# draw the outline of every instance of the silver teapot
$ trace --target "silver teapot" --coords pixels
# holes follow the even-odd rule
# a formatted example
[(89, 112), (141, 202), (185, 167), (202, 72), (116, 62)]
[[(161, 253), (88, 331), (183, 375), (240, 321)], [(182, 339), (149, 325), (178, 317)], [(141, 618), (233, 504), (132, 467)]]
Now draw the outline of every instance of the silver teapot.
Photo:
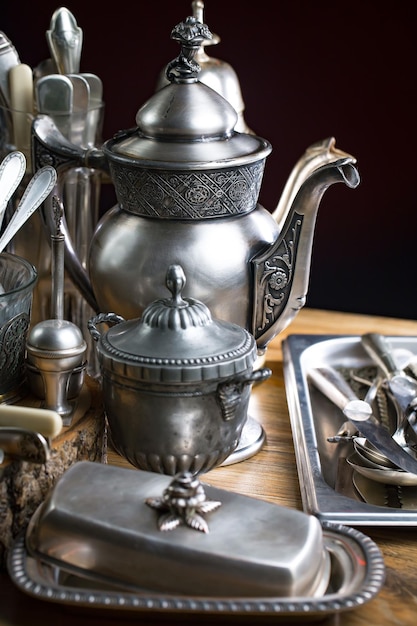
[[(166, 66), (168, 84), (156, 92), (137, 112), (135, 127), (118, 133), (100, 147), (85, 150), (65, 140), (48, 115), (39, 115), (32, 124), (33, 154), (36, 167), (52, 162), (60, 177), (69, 168), (82, 166), (99, 169), (111, 176), (118, 202), (100, 218), (91, 241), (87, 271), (77, 257), (66, 231), (66, 269), (86, 300), (95, 311), (116, 311), (127, 320), (140, 317), (148, 304), (163, 297), (166, 267), (180, 264), (188, 278), (184, 296), (204, 301), (214, 317), (240, 325), (254, 336), (259, 354), (264, 353), (268, 343), (289, 324), (305, 303), (310, 271), (310, 261), (316, 216), (323, 193), (334, 183), (341, 182), (354, 189), (360, 182), (355, 158), (335, 147), (335, 140), (331, 138), (310, 146), (294, 167), (275, 210), (271, 213), (258, 203), (265, 162), (272, 148), (268, 141), (252, 133), (238, 132), (236, 109), (215, 90), (198, 80), (199, 66), (194, 57), (202, 42), (210, 39), (211, 33), (205, 24), (191, 16), (172, 29), (171, 37), (182, 45), (179, 56)], [(42, 216), (49, 231), (53, 230), (49, 210), (42, 210)]]

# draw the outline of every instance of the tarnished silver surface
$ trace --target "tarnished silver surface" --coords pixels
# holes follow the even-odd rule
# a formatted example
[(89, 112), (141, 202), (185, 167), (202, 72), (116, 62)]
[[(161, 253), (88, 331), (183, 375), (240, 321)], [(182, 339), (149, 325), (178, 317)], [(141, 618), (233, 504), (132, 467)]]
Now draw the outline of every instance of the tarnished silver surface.
[(66, 251), (67, 270), (89, 303), (98, 311), (116, 311), (128, 320), (140, 316), (148, 303), (162, 297), (166, 267), (173, 263), (181, 264), (187, 276), (186, 294), (205, 302), (215, 317), (241, 325), (254, 335), (259, 350), (263, 351), (271, 338), (288, 325), (304, 304), (307, 290), (315, 219), (322, 195), (333, 183), (342, 182), (353, 189), (360, 183), (355, 158), (337, 149), (333, 138), (312, 145), (297, 164), (279, 207), (279, 225), (268, 211), (257, 203), (266, 159), (271, 150), (270, 142), (253, 134), (236, 132), (237, 113), (228, 101), (198, 79), (198, 65), (192, 57), (209, 35), (208, 27), (191, 16), (173, 28), (172, 35), (181, 45), (180, 55), (168, 65), (169, 83), (140, 107), (136, 117), (137, 128), (121, 132), (96, 149), (82, 149), (65, 140), (48, 116), (39, 116), (33, 124), (33, 143), (37, 166), (52, 161), (60, 173), (71, 167), (84, 166), (110, 171), (119, 203), (103, 216), (92, 238), (87, 273), (69, 245)]
[(50, 25), (50, 29), (46, 31), (47, 40), (52, 57), (58, 69), (61, 74), (68, 74), (78, 72), (80, 63), (83, 35), (82, 29), (78, 26), (74, 16), (66, 7), (60, 7), (53, 13)]
[[(72, 466), (63, 476), (32, 518), (27, 530), (25, 545), (18, 541), (9, 560), (9, 570), (13, 580), (27, 592), (46, 596), (50, 580), (42, 579), (42, 570), (52, 568), (55, 572), (55, 591), (48, 598), (71, 603), (75, 600), (65, 589), (65, 580), (77, 591), (82, 586), (94, 591), (95, 602), (101, 603), (112, 597), (112, 587), (124, 600), (119, 606), (130, 607), (140, 596), (143, 602), (136, 609), (143, 610), (150, 606), (161, 607), (167, 598), (170, 610), (203, 611), (210, 609), (238, 613), (252, 612), (279, 613), (280, 608), (289, 612), (317, 612), (352, 608), (376, 594), (383, 583), (385, 569), (377, 545), (357, 531), (340, 526), (322, 525), (315, 517), (284, 507), (202, 484), (207, 500), (222, 503), (213, 513), (206, 513), (210, 532), (200, 533), (182, 523), (169, 532), (160, 531), (158, 513), (146, 503), (161, 496), (173, 484), (168, 476), (87, 462), (81, 462)], [(32, 575), (37, 583), (29, 582)], [(85, 596), (79, 599), (85, 605)]]
[[(415, 474), (399, 470), (395, 468), (389, 468), (374, 464), (362, 456), (356, 451), (355, 453), (348, 456), (347, 461), (355, 470), (358, 473), (370, 479), (376, 483), (386, 485), (405, 486), (412, 487), (417, 486), (417, 475)], [(375, 485), (375, 489), (377, 490), (379, 486)]]
[(50, 453), (50, 449), (48, 441), (43, 435), (35, 431), (10, 425), (10, 426), (0, 426), (0, 448), (5, 456), (4, 461), (8, 462), (12, 460), (19, 460), (39, 464), (44, 464), (49, 459)]
[[(351, 438), (339, 443), (332, 443), (328, 440), (344, 424), (346, 417), (339, 409), (308, 381), (308, 372), (311, 367), (331, 366), (337, 369), (358, 369), (374, 365), (362, 345), (360, 337), (351, 336), (301, 335), (290, 335), (283, 343), (284, 371), (287, 397), (304, 511), (317, 515), (319, 519), (361, 526), (417, 526), (417, 511), (376, 506), (362, 501), (354, 487), (352, 480), (353, 469), (345, 460), (355, 451)], [(408, 350), (417, 354), (417, 339), (413, 337), (389, 337), (394, 350)]]
[(416, 416), (415, 412), (417, 408), (417, 379), (407, 374), (402, 367), (399, 367), (392, 352), (391, 347), (386, 337), (378, 333), (366, 333), (361, 339), (364, 347), (381, 371), (384, 377), (383, 383), (386, 385), (396, 406), (396, 419), (392, 435), (393, 439), (415, 456), (417, 452), (416, 448), (410, 444), (409, 434), (413, 439), (415, 434), (414, 427)]
[(3, 251), (11, 240), (30, 217), (50, 194), (55, 184), (57, 177), (56, 170), (51, 166), (46, 165), (35, 173), (28, 183), (23, 195), (18, 204), (12, 216), (0, 238), (0, 252)]
[(243, 461), (255, 455), (264, 445), (266, 438), (266, 434), (262, 425), (254, 418), (249, 414), (246, 420), (241, 433), (238, 444), (234, 451), (221, 463), (221, 466), (226, 466)]
[[(113, 314), (100, 314), (91, 319), (88, 326), (92, 336), (97, 341), (98, 359), (101, 367), (103, 400), (113, 443), (118, 451), (136, 467), (172, 475), (180, 471), (205, 472), (224, 461), (236, 448), (246, 420), (252, 383), (264, 380), (270, 376), (272, 370), (265, 368), (252, 371), (257, 356), (255, 340), (245, 329), (229, 322), (213, 318), (206, 304), (193, 298), (183, 298), (186, 277), (180, 265), (173, 265), (166, 269), (166, 286), (172, 297), (154, 301), (146, 307), (141, 318), (125, 321), (123, 317)], [(103, 322), (114, 326), (102, 334), (97, 327)]]
[(0, 230), (1, 228), (6, 209), (9, 201), (18, 187), (25, 173), (26, 165), (26, 159), (23, 153), (19, 151), (13, 151), (6, 156), (2, 161), (0, 165)]
[[(43, 400), (42, 406), (47, 409), (56, 411), (63, 419), (65, 425), (70, 425), (76, 406), (77, 395), (69, 398), (70, 380), (73, 388), (75, 381), (79, 382), (78, 394), (81, 391), (87, 347), (80, 328), (72, 322), (64, 319), (64, 239), (60, 227), (63, 209), (58, 197), (54, 196), (53, 200), (54, 214), (56, 229), (51, 238), (52, 261), (51, 265), (52, 273), (52, 294), (51, 317), (41, 321), (33, 326), (27, 339), (26, 345), (29, 380), (33, 392), (38, 392), (38, 374), (42, 380), (43, 392), (41, 396)], [(82, 375), (73, 376), (76, 371)]]
[(318, 621), (359, 608), (374, 598), (379, 592), (384, 582), (385, 572), (383, 561), (377, 547), (369, 538), (353, 528), (322, 522), (324, 544), (331, 556), (331, 575), (328, 589), (319, 597), (265, 597), (261, 599), (236, 597), (208, 597), (147, 592), (130, 593), (101, 584), (97, 584), (30, 557), (26, 551), (23, 537), (18, 538), (10, 552), (9, 573), (13, 581), (23, 593), (41, 600), (89, 612), (94, 615), (96, 611), (114, 614), (120, 618), (127, 616), (140, 617), (148, 615), (163, 616), (167, 618), (186, 616), (193, 617), (212, 615), (229, 618), (240, 616), (257, 619), (266, 616), (272, 617), (278, 623), (287, 625), (289, 621), (303, 624)]
[(209, 526), (203, 515), (213, 512), (221, 506), (221, 501), (208, 499), (203, 486), (198, 478), (189, 472), (181, 472), (175, 476), (169, 485), (163, 490), (162, 495), (148, 497), (145, 501), (147, 505), (159, 512), (158, 527), (161, 531), (169, 531), (175, 529), (180, 525), (184, 525), (197, 531), (209, 533)]
[[(417, 485), (409, 486), (385, 485), (381, 483), (375, 484), (375, 481), (355, 471), (352, 479), (355, 487), (364, 501), (379, 506), (388, 506), (399, 503), (401, 508), (415, 510), (417, 509)], [(396, 497), (397, 502), (392, 500)]]
[[(244, 118), (244, 111), (245, 107), (238, 77), (235, 71), (230, 64), (217, 58), (210, 57), (207, 53), (206, 48), (211, 46), (220, 42), (220, 37), (212, 32), (211, 38), (203, 40), (196, 52), (194, 58), (200, 67), (199, 81), (207, 85), (219, 93), (231, 104), (238, 114), (235, 130), (248, 133), (252, 132), (249, 128)], [(200, 0), (192, 1), (193, 15), (199, 22), (204, 23), (204, 3)], [(166, 76), (166, 68), (164, 68), (159, 77), (157, 83), (157, 89), (160, 89), (170, 83)]]
[(336, 405), (355, 426), (358, 430), (375, 448), (398, 468), (417, 475), (417, 460), (407, 450), (408, 446), (402, 446), (392, 437), (385, 427), (380, 424), (373, 414), (372, 407), (366, 402), (358, 398), (341, 373), (334, 368), (321, 366), (322, 367), (311, 367), (307, 373), (309, 380)]

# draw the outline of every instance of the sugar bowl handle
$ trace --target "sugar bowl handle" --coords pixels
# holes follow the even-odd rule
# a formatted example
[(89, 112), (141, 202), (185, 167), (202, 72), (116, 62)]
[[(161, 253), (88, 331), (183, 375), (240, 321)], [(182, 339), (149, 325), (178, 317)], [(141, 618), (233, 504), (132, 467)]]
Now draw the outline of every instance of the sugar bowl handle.
[(242, 391), (245, 386), (261, 382), (267, 379), (271, 376), (272, 372), (269, 368), (264, 368), (239, 376), (219, 384), (217, 390), (217, 395), (219, 403), (221, 407), (223, 419), (226, 421), (230, 421), (235, 417), (242, 398)]
[(97, 324), (104, 323), (112, 325), (112, 326), (125, 321), (123, 317), (114, 313), (100, 313), (89, 320), (87, 324), (88, 329), (93, 339), (96, 341), (100, 340), (101, 334), (97, 328)]

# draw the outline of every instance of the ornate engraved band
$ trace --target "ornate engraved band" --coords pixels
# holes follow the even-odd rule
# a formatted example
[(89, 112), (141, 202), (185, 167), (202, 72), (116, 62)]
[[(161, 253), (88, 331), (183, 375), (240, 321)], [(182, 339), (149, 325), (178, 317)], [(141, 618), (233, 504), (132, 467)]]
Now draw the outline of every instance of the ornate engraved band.
[(243, 167), (218, 170), (186, 171), (168, 171), (145, 169), (112, 162), (110, 165), (112, 178), (115, 182), (119, 205), (125, 210), (137, 215), (152, 217), (197, 220), (222, 216), (231, 216), (248, 213), (256, 207), (261, 185), (265, 163), (264, 159)]

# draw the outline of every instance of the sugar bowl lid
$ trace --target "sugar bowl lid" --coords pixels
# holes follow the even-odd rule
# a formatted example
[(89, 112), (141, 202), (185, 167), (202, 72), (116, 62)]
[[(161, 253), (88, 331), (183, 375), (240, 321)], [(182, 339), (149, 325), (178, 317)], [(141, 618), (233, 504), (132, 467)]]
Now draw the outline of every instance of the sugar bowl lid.
[(172, 264), (168, 269), (165, 282), (173, 297), (156, 300), (146, 307), (141, 318), (127, 321), (119, 321), (101, 336), (98, 346), (98, 357), (103, 368), (135, 380), (142, 380), (146, 382), (181, 383), (197, 383), (201, 381), (223, 379), (251, 369), (257, 356), (256, 343), (252, 335), (245, 329), (236, 324), (213, 318), (207, 306), (194, 298), (183, 298), (182, 293), (186, 281), (182, 266)]
[(123, 162), (134, 160), (139, 165), (156, 168), (182, 169), (217, 168), (257, 161), (267, 156), (272, 150), (269, 142), (253, 134), (239, 133), (235, 131), (238, 116), (233, 106), (215, 90), (197, 79), (201, 68), (194, 58), (203, 41), (212, 38), (210, 30), (194, 16), (190, 16), (172, 29), (171, 38), (179, 42), (182, 48), (179, 56), (167, 65), (166, 74), (169, 84), (158, 91), (140, 107), (135, 118), (137, 126), (134, 130), (119, 133), (102, 146), (109, 159)]

